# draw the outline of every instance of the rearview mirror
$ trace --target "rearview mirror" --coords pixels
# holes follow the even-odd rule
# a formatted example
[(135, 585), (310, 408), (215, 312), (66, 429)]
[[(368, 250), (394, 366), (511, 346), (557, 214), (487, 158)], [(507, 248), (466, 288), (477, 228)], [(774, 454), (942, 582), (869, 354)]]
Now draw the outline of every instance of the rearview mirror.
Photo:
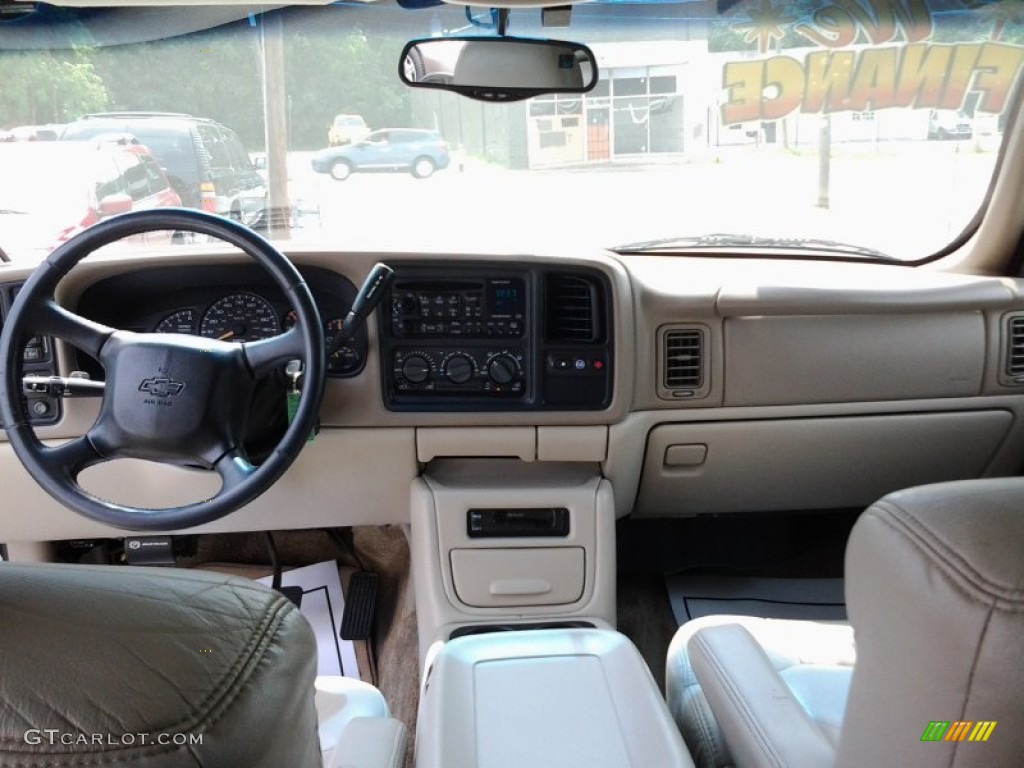
[(595, 56), (587, 46), (577, 43), (552, 40), (503, 37), (452, 37), (413, 40), (404, 47), (399, 64), (399, 75), (403, 82), (413, 87), (437, 88), (456, 92), (476, 99), (488, 101), (513, 101), (550, 93), (582, 93), (591, 90), (598, 80), (598, 69)]

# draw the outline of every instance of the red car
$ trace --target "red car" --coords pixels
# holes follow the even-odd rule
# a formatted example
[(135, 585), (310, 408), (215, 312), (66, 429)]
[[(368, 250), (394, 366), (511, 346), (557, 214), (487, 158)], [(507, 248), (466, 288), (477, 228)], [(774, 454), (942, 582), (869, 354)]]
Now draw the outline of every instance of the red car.
[[(181, 205), (180, 198), (171, 187), (167, 177), (145, 147), (126, 138), (100, 139), (87, 142), (41, 142), (0, 144), (0, 247), (13, 261), (37, 261), (77, 232), (110, 216), (132, 210)], [(170, 242), (172, 233), (154, 233), (146, 237), (147, 241)]]

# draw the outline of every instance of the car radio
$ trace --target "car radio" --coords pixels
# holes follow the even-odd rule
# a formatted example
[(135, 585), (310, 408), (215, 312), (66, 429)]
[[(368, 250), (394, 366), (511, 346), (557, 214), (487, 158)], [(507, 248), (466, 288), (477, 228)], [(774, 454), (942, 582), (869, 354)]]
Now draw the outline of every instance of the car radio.
[(476, 281), (438, 281), (398, 280), (392, 289), (391, 331), (396, 338), (414, 338), (456, 336), (476, 338), (508, 337), (517, 338), (525, 335), (526, 295), (525, 281), (519, 278), (489, 278)]

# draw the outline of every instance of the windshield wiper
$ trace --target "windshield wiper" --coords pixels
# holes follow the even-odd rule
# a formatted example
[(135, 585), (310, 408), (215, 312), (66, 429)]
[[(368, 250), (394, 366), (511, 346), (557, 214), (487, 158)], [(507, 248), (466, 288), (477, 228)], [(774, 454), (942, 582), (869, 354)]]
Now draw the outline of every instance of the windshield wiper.
[(746, 249), (757, 248), (824, 251), (885, 260), (896, 260), (892, 256), (871, 248), (820, 238), (782, 238), (744, 234), (715, 233), (697, 236), (689, 236), (665, 238), (622, 245), (611, 249), (620, 254), (671, 251), (683, 249), (740, 248)]

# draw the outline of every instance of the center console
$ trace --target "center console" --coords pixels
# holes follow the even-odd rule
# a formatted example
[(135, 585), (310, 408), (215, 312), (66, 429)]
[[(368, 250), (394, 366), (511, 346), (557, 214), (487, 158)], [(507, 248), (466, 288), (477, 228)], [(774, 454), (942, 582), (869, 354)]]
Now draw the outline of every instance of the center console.
[(568, 271), (537, 267), (481, 266), (470, 272), (437, 266), (395, 264), (396, 278), (379, 313), (384, 404), (391, 410), (443, 411), (448, 410), (598, 410), (608, 407), (612, 396), (612, 348), (610, 287), (607, 278), (596, 270), (580, 268)]
[(628, 639), (615, 631), (591, 629), (523, 631), (465, 637), (444, 644), (431, 659), (420, 701), (416, 746), (416, 768), (578, 768), (585, 765), (606, 768), (692, 768), (693, 762), (665, 703), (639, 652)]
[(432, 461), (423, 476), (414, 480), (411, 503), (412, 556), (421, 656), (424, 660), (431, 646), (461, 634), (504, 628), (542, 625), (559, 627), (582, 626), (610, 628), (615, 624), (615, 514), (610, 484), (590, 462), (524, 462), (514, 459), (441, 459)]

